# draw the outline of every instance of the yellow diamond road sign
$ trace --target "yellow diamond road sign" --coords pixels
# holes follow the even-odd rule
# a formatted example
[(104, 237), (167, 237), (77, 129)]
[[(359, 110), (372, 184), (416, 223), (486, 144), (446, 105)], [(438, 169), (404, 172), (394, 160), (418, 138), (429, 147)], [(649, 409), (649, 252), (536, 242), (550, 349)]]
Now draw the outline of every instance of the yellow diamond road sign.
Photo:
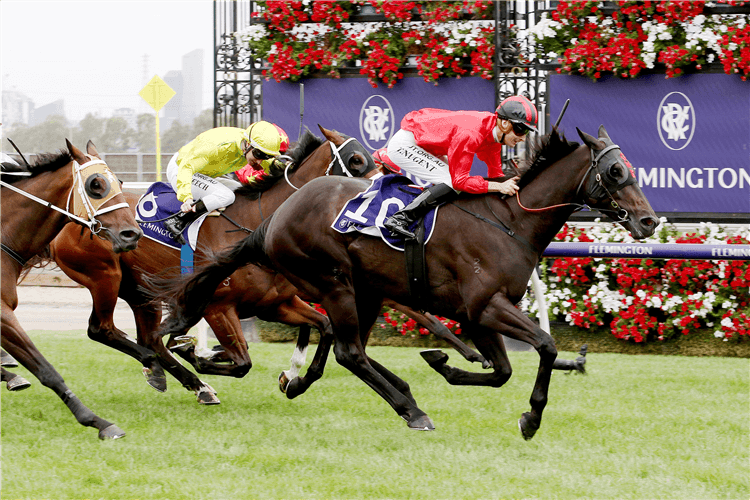
[(157, 112), (177, 93), (157, 75), (155, 75), (151, 80), (138, 94)]

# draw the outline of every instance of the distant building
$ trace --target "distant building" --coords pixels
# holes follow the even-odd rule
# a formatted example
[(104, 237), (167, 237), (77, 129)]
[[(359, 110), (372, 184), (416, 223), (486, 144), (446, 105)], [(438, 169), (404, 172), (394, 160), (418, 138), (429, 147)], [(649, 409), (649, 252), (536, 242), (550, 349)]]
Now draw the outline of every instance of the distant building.
[(176, 92), (170, 101), (165, 104), (163, 108), (163, 117), (160, 121), (160, 127), (162, 132), (169, 129), (175, 120), (183, 124), (192, 123), (183, 121), (182, 112), (183, 82), (182, 71), (172, 70), (167, 73), (163, 78), (164, 82)]
[(182, 71), (171, 70), (162, 78), (177, 94), (164, 106), (163, 117), (160, 123), (162, 131), (169, 129), (173, 121), (178, 120), (181, 124), (191, 126), (195, 118), (199, 116), (203, 106), (202, 98), (203, 88), (203, 49), (197, 49), (184, 55), (182, 59)]
[(0, 121), (5, 126), (13, 126), (18, 124), (31, 125), (31, 121), (34, 113), (35, 106), (33, 101), (21, 92), (13, 90), (2, 90), (2, 118)]
[(197, 49), (183, 56), (182, 61), (183, 87), (183, 93), (181, 105), (181, 121), (185, 124), (192, 125), (194, 119), (199, 116), (203, 108), (203, 49)]
[(46, 121), (48, 117), (56, 115), (65, 117), (64, 100), (61, 99), (40, 107), (34, 110), (30, 124), (32, 126), (40, 124)]

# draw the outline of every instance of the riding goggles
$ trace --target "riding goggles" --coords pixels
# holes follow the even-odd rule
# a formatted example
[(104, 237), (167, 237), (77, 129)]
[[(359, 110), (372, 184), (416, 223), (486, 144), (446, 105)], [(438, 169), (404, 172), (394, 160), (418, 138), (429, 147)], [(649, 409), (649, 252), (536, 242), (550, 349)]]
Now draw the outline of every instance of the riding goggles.
[(520, 137), (523, 137), (527, 135), (530, 131), (531, 130), (524, 125), (520, 123), (511, 122), (514, 134)]
[(266, 153), (258, 148), (251, 148), (250, 151), (252, 153), (253, 157), (261, 161), (268, 160), (274, 157), (274, 156)]

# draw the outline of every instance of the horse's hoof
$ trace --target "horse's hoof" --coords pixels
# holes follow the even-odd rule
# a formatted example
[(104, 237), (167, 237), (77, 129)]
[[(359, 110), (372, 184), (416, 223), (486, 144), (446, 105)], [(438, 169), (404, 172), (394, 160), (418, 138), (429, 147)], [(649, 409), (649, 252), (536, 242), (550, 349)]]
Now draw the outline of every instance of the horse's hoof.
[(488, 360), (484, 359), (482, 362), (482, 368), (485, 369), (491, 369), (493, 366), (492, 362)]
[(424, 431), (430, 431), (435, 430), (435, 427), (429, 416), (423, 415), (412, 421), (407, 421), (408, 426), (410, 429)]
[(519, 420), (518, 425), (524, 439), (528, 441), (528, 440), (532, 439), (539, 428), (539, 424), (534, 422), (532, 419), (531, 413), (525, 412)]
[(0, 355), (0, 365), (4, 367), (18, 367), (18, 363), (17, 362), (13, 357), (8, 354), (4, 352)]
[(6, 386), (9, 391), (18, 391), (26, 389), (30, 387), (31, 383), (23, 377), (17, 375), (12, 380), (8, 381)]
[(215, 393), (208, 390), (200, 389), (196, 394), (198, 402), (202, 405), (216, 405), (220, 404), (220, 400), (218, 398)]
[(167, 380), (165, 376), (160, 376), (154, 375), (152, 370), (148, 368), (144, 367), (142, 371), (143, 374), (146, 378), (149, 385), (156, 390), (160, 392), (166, 392), (167, 388)]
[(116, 425), (112, 424), (99, 432), (99, 439), (105, 440), (106, 439), (117, 439), (121, 438), (125, 436), (125, 432)]
[(584, 357), (578, 357), (575, 361), (575, 370), (580, 373), (582, 374), (586, 374), (585, 363), (586, 365), (586, 358)]
[(282, 393), (286, 393), (287, 388), (290, 382), (285, 372), (281, 372), (278, 379), (279, 384), (279, 388)]
[(173, 352), (179, 350), (188, 351), (193, 348), (197, 345), (197, 338), (187, 335), (182, 336), (178, 336), (173, 339), (178, 342), (178, 343), (168, 347), (169, 350)]
[(430, 366), (441, 365), (445, 364), (450, 357), (439, 349), (421, 350), (420, 354)]
[(296, 377), (288, 382), (285, 392), (288, 399), (293, 399), (305, 392), (302, 385), (299, 377)]

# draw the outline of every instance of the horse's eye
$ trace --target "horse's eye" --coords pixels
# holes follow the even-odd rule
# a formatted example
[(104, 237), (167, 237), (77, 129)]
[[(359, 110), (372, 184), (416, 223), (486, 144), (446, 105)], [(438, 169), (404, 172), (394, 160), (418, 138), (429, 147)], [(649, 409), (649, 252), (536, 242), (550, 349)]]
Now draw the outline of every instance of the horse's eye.
[(88, 177), (85, 182), (85, 190), (88, 196), (93, 199), (102, 199), (110, 192), (110, 183), (105, 177), (97, 173), (98, 174), (93, 174)]
[(623, 166), (619, 164), (615, 164), (610, 167), (609, 174), (610, 177), (620, 182), (624, 181), (627, 177), (626, 172)]

